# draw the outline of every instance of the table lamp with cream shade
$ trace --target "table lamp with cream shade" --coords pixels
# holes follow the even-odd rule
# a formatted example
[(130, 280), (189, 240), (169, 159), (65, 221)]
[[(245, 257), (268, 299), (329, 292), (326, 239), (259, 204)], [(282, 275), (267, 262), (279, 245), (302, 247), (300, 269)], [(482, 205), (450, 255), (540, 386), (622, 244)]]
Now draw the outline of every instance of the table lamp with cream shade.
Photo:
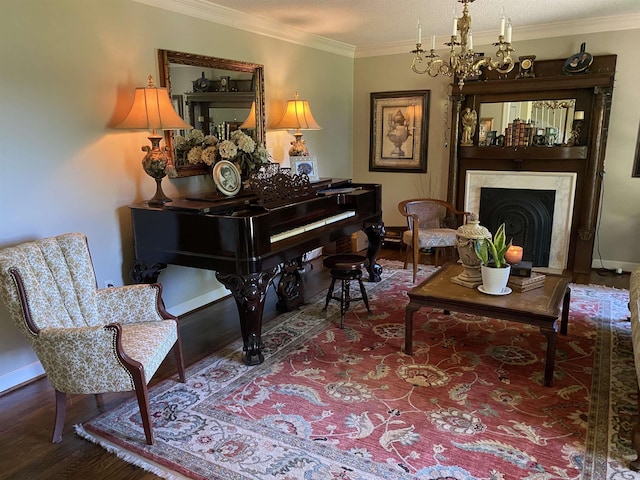
[(162, 180), (167, 174), (168, 168), (174, 168), (172, 163), (166, 152), (167, 146), (161, 149), (159, 144), (163, 137), (158, 131), (184, 129), (189, 129), (193, 128), (178, 115), (173, 106), (166, 88), (159, 88), (154, 85), (152, 76), (148, 76), (149, 86), (136, 88), (133, 104), (125, 119), (113, 128), (120, 129), (142, 129), (152, 131), (148, 138), (152, 145), (143, 145), (142, 150), (147, 152), (142, 162), (143, 170), (156, 181), (156, 194), (147, 202), (151, 205), (162, 205), (172, 200), (163, 193), (161, 185)]
[(313, 117), (308, 100), (300, 100), (297, 91), (294, 100), (287, 100), (287, 106), (284, 114), (280, 120), (272, 127), (278, 129), (295, 130), (294, 135), (296, 140), (291, 142), (292, 146), (289, 151), (289, 156), (309, 156), (309, 152), (302, 137), (301, 130), (317, 130), (322, 129)]

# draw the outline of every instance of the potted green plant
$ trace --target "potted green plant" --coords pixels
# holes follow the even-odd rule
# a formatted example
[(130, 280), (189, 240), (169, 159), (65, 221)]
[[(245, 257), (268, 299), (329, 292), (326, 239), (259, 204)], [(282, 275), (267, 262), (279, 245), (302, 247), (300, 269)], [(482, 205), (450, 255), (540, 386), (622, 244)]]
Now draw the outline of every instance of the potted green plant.
[(494, 235), (490, 238), (483, 238), (476, 240), (475, 247), (475, 251), (482, 264), (481, 271), (483, 283), (479, 288), (483, 293), (498, 295), (511, 293), (506, 287), (510, 273), (511, 266), (505, 259), (505, 254), (507, 250), (511, 245), (513, 241), (506, 242), (505, 224), (503, 223), (499, 227)]

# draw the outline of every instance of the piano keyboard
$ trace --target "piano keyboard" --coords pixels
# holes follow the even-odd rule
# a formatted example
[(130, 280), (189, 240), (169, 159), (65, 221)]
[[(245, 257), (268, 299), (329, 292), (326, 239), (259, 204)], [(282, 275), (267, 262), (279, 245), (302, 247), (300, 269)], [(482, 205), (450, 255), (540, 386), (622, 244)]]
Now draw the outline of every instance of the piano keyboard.
[(304, 233), (344, 219), (352, 217), (356, 215), (356, 211), (346, 211), (339, 214), (324, 218), (309, 224), (300, 226), (293, 229), (281, 232), (270, 237), (270, 242), (273, 243)]

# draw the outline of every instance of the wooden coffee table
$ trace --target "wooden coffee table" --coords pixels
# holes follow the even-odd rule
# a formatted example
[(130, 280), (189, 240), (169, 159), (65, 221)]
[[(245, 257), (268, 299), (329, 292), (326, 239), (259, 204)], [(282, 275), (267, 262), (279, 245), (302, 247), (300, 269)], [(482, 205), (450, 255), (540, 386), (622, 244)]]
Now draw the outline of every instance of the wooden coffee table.
[(570, 300), (569, 275), (546, 275), (544, 286), (524, 293), (513, 292), (507, 295), (497, 296), (484, 294), (475, 289), (462, 286), (452, 282), (451, 279), (462, 272), (462, 266), (457, 264), (447, 264), (408, 292), (410, 301), (406, 308), (405, 321), (405, 354), (412, 355), (413, 314), (422, 307), (428, 307), (442, 309), (447, 313), (451, 311), (507, 320), (537, 326), (547, 338), (547, 348), (544, 381), (544, 386), (552, 386), (559, 316), (561, 315), (560, 332), (566, 336)]

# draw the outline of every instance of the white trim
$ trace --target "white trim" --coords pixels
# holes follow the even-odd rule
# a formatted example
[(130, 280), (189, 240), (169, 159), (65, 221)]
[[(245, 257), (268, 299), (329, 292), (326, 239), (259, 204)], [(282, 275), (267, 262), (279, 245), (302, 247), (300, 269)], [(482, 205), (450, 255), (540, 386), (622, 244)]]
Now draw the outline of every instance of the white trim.
[(167, 310), (171, 314), (179, 317), (210, 303), (230, 294), (229, 290), (221, 286), (216, 289), (194, 298), (188, 300), (172, 307), (168, 307)]
[(302, 32), (291, 27), (280, 24), (256, 15), (251, 16), (233, 9), (214, 4), (204, 0), (133, 0), (139, 3), (171, 11), (257, 34), (325, 51), (352, 58), (354, 57), (355, 47), (351, 45), (320, 36)]
[[(358, 47), (317, 35), (309, 34), (255, 15), (251, 16), (233, 9), (214, 4), (206, 0), (133, 0), (139, 3), (167, 10), (273, 38), (353, 58), (359, 58), (404, 53), (408, 53), (415, 48), (415, 43), (407, 42), (398, 42)], [(627, 14), (623, 15), (576, 20), (572, 21), (520, 27), (514, 30), (513, 42), (516, 49), (519, 41), (594, 33), (638, 29), (640, 24), (640, 14)], [(489, 45), (496, 41), (495, 32), (474, 32), (474, 43), (478, 45)], [(450, 37), (436, 37), (437, 46), (450, 41)]]
[(25, 383), (45, 373), (40, 361), (34, 361), (34, 362), (0, 376), (0, 393)]

